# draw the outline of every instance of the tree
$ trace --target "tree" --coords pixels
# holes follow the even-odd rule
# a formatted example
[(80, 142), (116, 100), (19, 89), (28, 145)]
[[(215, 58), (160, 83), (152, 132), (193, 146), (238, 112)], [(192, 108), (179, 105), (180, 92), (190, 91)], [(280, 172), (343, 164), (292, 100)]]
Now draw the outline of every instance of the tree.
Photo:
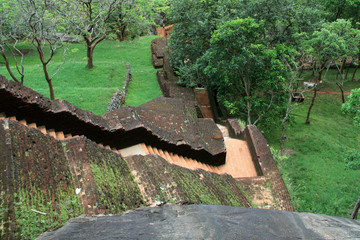
[[(172, 22), (176, 23), (174, 27), (174, 31), (171, 36), (169, 46), (171, 64), (177, 71), (184, 72), (189, 71), (198, 58), (202, 56), (210, 46), (210, 40), (212, 32), (216, 29), (216, 23), (219, 17), (216, 12), (217, 1), (213, 0), (198, 1), (196, 0), (174, 0), (170, 2), (171, 4), (170, 16)], [(190, 79), (184, 79), (181, 75), (179, 79), (184, 80), (184, 85), (193, 85)]]
[(350, 20), (338, 19), (338, 20), (328, 25), (329, 30), (337, 35), (338, 40), (337, 44), (339, 47), (337, 52), (333, 56), (332, 62), (334, 63), (341, 77), (341, 82), (338, 81), (337, 84), (342, 94), (342, 99), (343, 103), (345, 102), (344, 89), (343, 91), (344, 82), (346, 79), (346, 74), (344, 68), (346, 61), (349, 57), (354, 57), (359, 54), (359, 50), (358, 46), (360, 41), (360, 32), (358, 29), (352, 28)]
[(231, 114), (246, 120), (248, 124), (256, 124), (260, 122), (275, 123), (284, 109), (286, 98), (284, 91), (283, 84), (287, 78), (285, 68), (278, 57), (276, 48), (271, 48), (264, 42), (262, 37), (264, 32), (264, 22), (257, 23), (254, 19), (250, 18), (227, 21), (221, 26), (213, 34), (210, 41), (211, 45), (209, 49), (201, 60), (208, 63), (205, 72), (216, 86), (218, 91), (218, 98), (227, 108)]
[(107, 34), (111, 31), (110, 25), (110, 17), (114, 12), (116, 10), (120, 0), (86, 0), (82, 1), (74, 0), (59, 0), (63, 3), (58, 7), (57, 11), (68, 20), (74, 29), (78, 34), (82, 36), (85, 42), (87, 49), (87, 67), (90, 69), (94, 67), (93, 62), (93, 53), (96, 46), (102, 41), (106, 39)]
[(172, 65), (179, 75), (180, 83), (187, 86), (194, 86), (207, 81), (203, 74), (201, 62), (197, 61), (207, 50), (210, 45), (210, 39), (213, 32), (223, 23), (238, 18), (244, 18), (251, 17), (258, 21), (263, 21), (264, 29), (262, 37), (272, 45), (288, 43), (292, 44), (295, 40), (293, 34), (297, 32), (310, 32), (320, 25), (322, 11), (319, 5), (314, 1), (292, 0), (278, 1), (280, 0), (251, 0), (245, 1), (223, 0), (216, 1), (212, 0), (206, 0), (202, 1), (194, 0), (171, 0), (171, 19), (175, 24), (174, 31), (171, 37), (169, 46), (171, 62)]
[(272, 45), (277, 44), (292, 43), (296, 40), (292, 37), (294, 33), (303, 32), (312, 32), (319, 26), (321, 21), (323, 12), (318, 4), (312, 1), (294, 0), (251, 0), (247, 1), (244, 1), (243, 8), (244, 8), (241, 18), (250, 17), (255, 19), (258, 21), (264, 21), (264, 36)]
[[(59, 72), (65, 61), (58, 67), (52, 75), (50, 75), (48, 67), (57, 50), (64, 47), (63, 39), (66, 33), (67, 23), (63, 17), (56, 13), (57, 1), (43, 0), (17, 0), (20, 7), (21, 15), (21, 22), (24, 26), (25, 33), (25, 37), (29, 39), (35, 47), (39, 55), (45, 77), (49, 87), (50, 93), (50, 99), (54, 101), (55, 97), (52, 82), (53, 77)], [(49, 54), (45, 53), (48, 48)], [(65, 46), (64, 55), (67, 49)]]
[[(355, 52), (353, 44), (348, 49), (347, 45), (349, 42), (349, 47), (352, 40), (347, 37), (353, 34), (343, 34), (344, 29), (342, 29), (344, 24), (343, 20), (339, 20), (331, 23), (325, 23), (320, 30), (314, 32), (309, 36), (305, 33), (297, 36), (301, 43), (303, 49), (307, 49), (307, 54), (312, 56), (315, 62), (315, 68), (317, 72), (317, 77), (314, 82), (316, 87), (314, 89), (312, 101), (310, 105), (305, 123), (310, 125), (310, 116), (311, 110), (315, 102), (316, 97), (317, 93), (317, 89), (318, 84), (322, 82), (322, 74), (328, 64), (335, 61), (348, 53), (353, 51)], [(346, 50), (351, 49), (353, 50)]]
[[(15, 1), (8, 1), (0, 0), (0, 55), (4, 58), (6, 68), (13, 80), (22, 84), (24, 80), (24, 71), (23, 60), (24, 56), (22, 52), (17, 48), (18, 38), (22, 37), (23, 28), (19, 21), (20, 17), (19, 11), (15, 11), (11, 10), (17, 8)], [(16, 76), (11, 69), (10, 63), (6, 53), (6, 49), (9, 51), (14, 60), (15, 66), (17, 71), (20, 76), (20, 80)], [(17, 61), (16, 54), (21, 55), (20, 62)]]
[(154, 21), (157, 16), (160, 12), (164, 13), (168, 7), (167, 6), (167, 0), (153, 0), (149, 1), (141, 0), (122, 0), (116, 5), (116, 9), (110, 16), (109, 23), (112, 33), (116, 34), (118, 40), (124, 41), (126, 37), (134, 38), (148, 32), (151, 25), (155, 25)]
[(354, 125), (360, 127), (360, 88), (358, 88), (352, 90), (350, 95), (348, 97), (348, 101), (343, 104), (342, 105), (341, 109), (343, 113), (348, 115), (354, 119)]
[(359, 22), (360, 10), (360, 1), (358, 0), (322, 0), (318, 2), (320, 3), (319, 4), (323, 5), (325, 10), (326, 10), (328, 16), (326, 16), (329, 21), (335, 21), (338, 19), (344, 19), (351, 20), (355, 24), (358, 20)]

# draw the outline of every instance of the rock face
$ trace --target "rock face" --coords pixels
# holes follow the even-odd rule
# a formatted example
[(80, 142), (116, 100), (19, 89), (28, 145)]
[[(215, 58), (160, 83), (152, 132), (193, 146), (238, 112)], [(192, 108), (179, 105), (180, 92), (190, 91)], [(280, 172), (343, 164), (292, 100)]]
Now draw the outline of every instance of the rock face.
[[(48, 134), (43, 134), (40, 129), (30, 127), (12, 119), (6, 118), (0, 120), (0, 166), (1, 220), (3, 225), (0, 231), (0, 239), (19, 239), (21, 235), (32, 239), (44, 231), (63, 225), (68, 219), (78, 216), (83, 213), (88, 215), (99, 214), (118, 214), (124, 211), (157, 202), (180, 202), (214, 204), (223, 204), (235, 206), (251, 207), (241, 185), (229, 175), (219, 175), (201, 170), (189, 170), (171, 164), (155, 155), (139, 156), (133, 156), (125, 160), (122, 156), (111, 150), (97, 144), (84, 136), (78, 136), (62, 140), (56, 139)], [(46, 216), (31, 210), (43, 212)], [(35, 226), (30, 223), (37, 222)]]
[(92, 239), (96, 240), (105, 239), (220, 239), (272, 239), (276, 240), (283, 239), (359, 239), (360, 233), (360, 225), (357, 221), (335, 217), (305, 213), (296, 213), (276, 210), (250, 209), (222, 206), (198, 205), (165, 205), (160, 207), (139, 209), (128, 213), (122, 216), (104, 217), (81, 217), (70, 220), (64, 227), (54, 232), (49, 232), (40, 236), (38, 240), (63, 239)]

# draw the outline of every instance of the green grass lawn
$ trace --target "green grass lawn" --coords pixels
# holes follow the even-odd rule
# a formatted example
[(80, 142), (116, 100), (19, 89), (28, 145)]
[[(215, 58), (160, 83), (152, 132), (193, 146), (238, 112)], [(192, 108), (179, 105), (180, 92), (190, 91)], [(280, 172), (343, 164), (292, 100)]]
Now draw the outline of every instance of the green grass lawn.
[[(279, 168), (288, 187), (296, 211), (303, 212), (308, 212), (349, 217), (357, 200), (360, 195), (360, 170), (344, 170), (345, 162), (344, 157), (347, 152), (356, 151), (360, 151), (360, 129), (352, 125), (352, 120), (341, 113), (341, 95), (336, 95), (320, 94), (317, 98), (310, 117), (311, 124), (306, 126), (305, 122), (307, 111), (312, 97), (312, 93), (307, 93), (305, 97), (305, 102), (299, 105), (297, 109), (293, 111), (293, 123), (288, 127), (287, 134), (287, 140), (285, 144), (289, 158), (278, 162)], [(280, 129), (274, 129), (266, 134), (269, 144), (276, 149), (279, 147)], [(340, 91), (334, 85), (336, 81), (328, 79), (325, 85), (322, 89)], [(355, 87), (360, 87), (360, 82), (349, 82), (344, 86), (347, 91)]]
[[(82, 109), (89, 110), (98, 115), (104, 114), (111, 99), (114, 93), (117, 89), (122, 89), (127, 71), (125, 63), (130, 62), (133, 78), (129, 86), (126, 104), (132, 106), (137, 106), (161, 95), (161, 91), (156, 80), (156, 70), (152, 67), (151, 58), (150, 45), (155, 36), (147, 36), (130, 41), (119, 42), (117, 41), (103, 41), (95, 48), (94, 55), (94, 63), (95, 67), (92, 69), (86, 69), (87, 60), (86, 55), (86, 49), (83, 43), (75, 44), (71, 44), (66, 56), (66, 61), (59, 73), (54, 77), (53, 81), (55, 96), (58, 99), (64, 99), (77, 106)], [(38, 55), (31, 44), (27, 42), (20, 43), (18, 48), (29, 49), (34, 49), (24, 59), (25, 71), (25, 78), (24, 85), (31, 88), (49, 98), (49, 92), (47, 83), (44, 76)], [(62, 61), (62, 49), (60, 49), (50, 64), (49, 63), (50, 74), (53, 74)], [(0, 74), (4, 75), (9, 79), (11, 79), (3, 63), (3, 58), (0, 61)]]

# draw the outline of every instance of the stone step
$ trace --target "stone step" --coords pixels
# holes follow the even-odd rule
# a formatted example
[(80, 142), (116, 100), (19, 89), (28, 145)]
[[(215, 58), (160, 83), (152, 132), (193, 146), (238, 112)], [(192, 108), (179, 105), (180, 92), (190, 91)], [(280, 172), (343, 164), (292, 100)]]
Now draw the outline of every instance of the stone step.
[(157, 148), (153, 148), (154, 153), (160, 156), (160, 154)]
[(170, 155), (167, 151), (164, 151), (164, 153), (166, 157), (166, 158), (170, 163), (174, 163), (174, 162)]
[(216, 172), (216, 168), (215, 167), (198, 161), (191, 158), (186, 157), (161, 149), (147, 145), (144, 144), (143, 148), (144, 148), (146, 154), (156, 154), (161, 157), (165, 159), (167, 161), (172, 164), (175, 164), (179, 166), (191, 169), (202, 169), (206, 171), (212, 172)]
[(47, 133), (46, 128), (43, 124), (42, 126), (38, 126), (37, 129), (38, 129), (44, 134), (46, 134)]
[(37, 128), (37, 124), (35, 123), (31, 123), (27, 124), (28, 127)]
[(69, 139), (73, 137), (71, 133), (69, 133), (65, 135), (65, 139)]
[(26, 126), (27, 124), (26, 120), (24, 119), (22, 120), (20, 120), (19, 123)]
[(149, 153), (151, 154), (155, 154), (155, 153), (152, 147), (151, 146), (147, 146), (148, 148)]
[(48, 134), (49, 135), (55, 138), (56, 138), (56, 133), (54, 129), (47, 129), (46, 131)]
[(60, 132), (56, 132), (56, 138), (60, 140), (64, 140), (65, 138), (65, 136), (63, 132), (61, 130)]

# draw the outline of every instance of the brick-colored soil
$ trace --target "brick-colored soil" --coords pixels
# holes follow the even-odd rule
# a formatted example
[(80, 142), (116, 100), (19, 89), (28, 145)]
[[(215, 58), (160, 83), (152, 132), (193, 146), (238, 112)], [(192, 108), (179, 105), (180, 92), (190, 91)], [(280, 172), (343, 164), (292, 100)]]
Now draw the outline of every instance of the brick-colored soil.
[(216, 173), (220, 174), (227, 173), (235, 178), (246, 177), (253, 177), (257, 176), (257, 175), (248, 147), (246, 141), (241, 140), (237, 139), (227, 138), (225, 142), (227, 153), (226, 158), (226, 162), (223, 166), (217, 167)]
[(133, 155), (141, 155), (156, 154), (166, 160), (170, 163), (186, 168), (194, 170), (197, 169), (202, 169), (206, 171), (215, 173), (220, 174), (228, 174), (235, 178), (257, 177), (257, 175), (251, 156), (250, 151), (248, 148), (247, 142), (243, 140), (235, 139), (226, 137), (224, 140), (226, 146), (227, 152), (225, 164), (218, 166), (214, 166), (197, 161), (197, 160), (181, 156), (176, 154), (170, 153), (165, 150), (160, 149), (142, 144), (136, 145), (132, 147), (120, 150), (121, 154), (126, 157)]

